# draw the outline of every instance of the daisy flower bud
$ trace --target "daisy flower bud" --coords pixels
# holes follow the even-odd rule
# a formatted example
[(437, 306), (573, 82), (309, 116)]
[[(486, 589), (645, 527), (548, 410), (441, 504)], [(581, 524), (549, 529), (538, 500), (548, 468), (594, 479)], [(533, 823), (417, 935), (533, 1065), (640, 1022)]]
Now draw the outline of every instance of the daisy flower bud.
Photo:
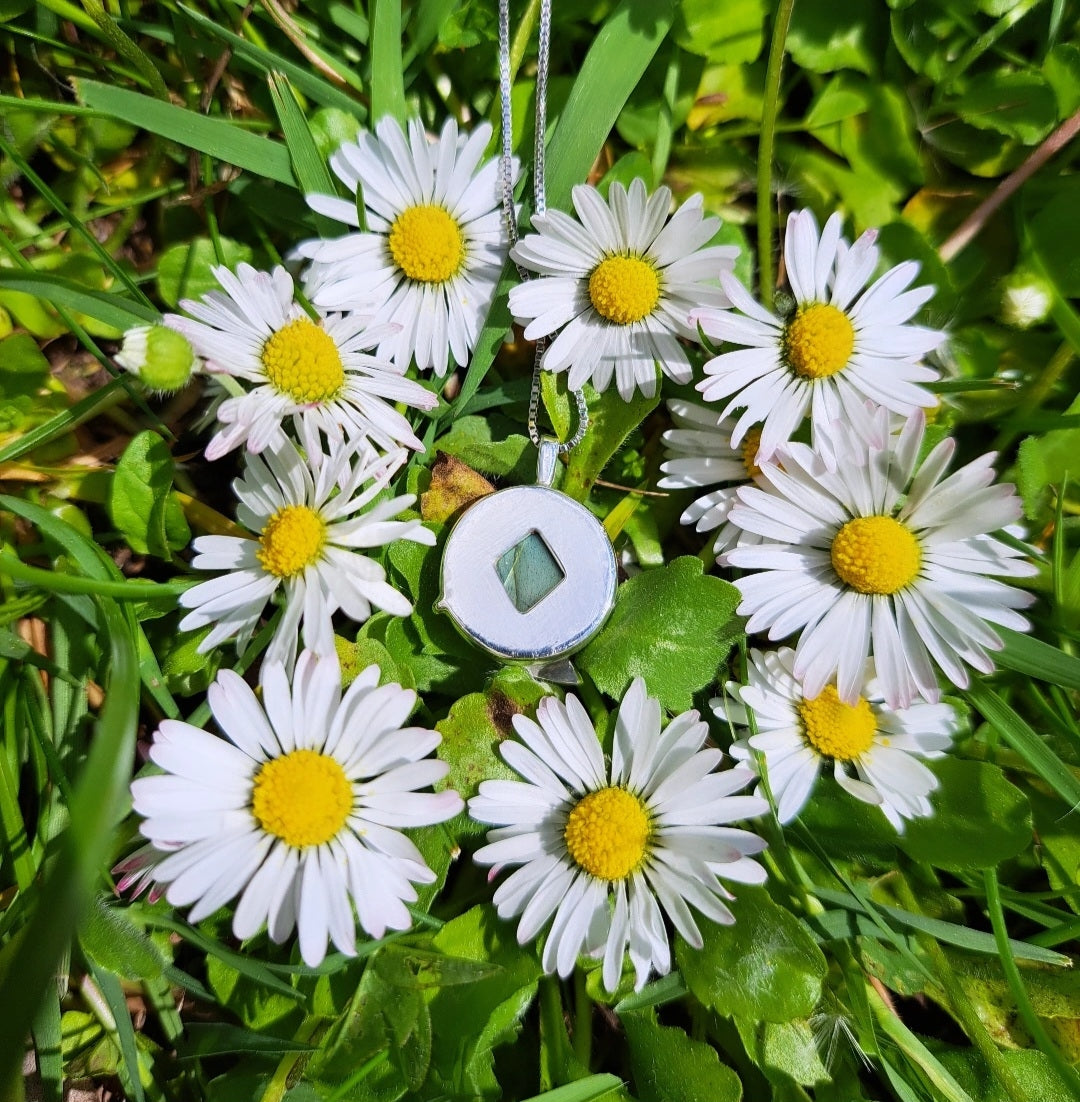
[(125, 333), (121, 349), (114, 358), (121, 367), (138, 377), (150, 390), (164, 394), (174, 393), (184, 388), (195, 373), (201, 370), (202, 363), (190, 341), (181, 333), (164, 323), (133, 328)]

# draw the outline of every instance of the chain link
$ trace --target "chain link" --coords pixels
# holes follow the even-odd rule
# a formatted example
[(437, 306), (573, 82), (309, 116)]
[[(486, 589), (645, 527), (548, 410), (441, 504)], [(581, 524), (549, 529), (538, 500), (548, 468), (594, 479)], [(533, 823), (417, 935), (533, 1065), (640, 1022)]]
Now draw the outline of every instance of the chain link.
[[(501, 147), (500, 170), (503, 213), (511, 248), (519, 240), (513, 192), (513, 151), (509, 7), (509, 0), (499, 0), (499, 56), (501, 119)], [(537, 68), (535, 88), (535, 135), (533, 177), (535, 214), (546, 213), (545, 150), (551, 21), (551, 0), (541, 0), (539, 19)], [(541, 393), (541, 361), (548, 342), (542, 338), (536, 342), (528, 414), (528, 429), (530, 440), (539, 448), (542, 438), (538, 425), (539, 408)], [(577, 417), (577, 428), (571, 438), (557, 444), (560, 454), (566, 453), (581, 442), (588, 427), (588, 412), (583, 390), (573, 390)], [(530, 273), (517, 263), (518, 276), (524, 281), (530, 278)]]

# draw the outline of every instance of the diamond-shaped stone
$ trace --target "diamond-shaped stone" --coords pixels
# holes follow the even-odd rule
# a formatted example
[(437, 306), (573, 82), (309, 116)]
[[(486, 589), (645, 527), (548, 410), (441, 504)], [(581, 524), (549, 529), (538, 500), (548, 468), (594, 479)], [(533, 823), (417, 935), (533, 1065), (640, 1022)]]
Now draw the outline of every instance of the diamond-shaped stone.
[(510, 599), (519, 612), (526, 613), (557, 587), (565, 577), (565, 573), (538, 531), (532, 530), (521, 541), (504, 552), (495, 563), (495, 568)]

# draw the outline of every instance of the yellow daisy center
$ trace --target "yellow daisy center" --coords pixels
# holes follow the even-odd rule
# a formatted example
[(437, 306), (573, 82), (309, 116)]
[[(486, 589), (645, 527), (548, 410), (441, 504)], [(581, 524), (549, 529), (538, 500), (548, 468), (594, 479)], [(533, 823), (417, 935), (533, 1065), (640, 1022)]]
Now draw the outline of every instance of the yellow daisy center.
[(427, 283), (443, 283), (452, 277), (461, 267), (464, 255), (464, 242), (460, 228), (452, 216), (443, 208), (432, 204), (425, 204), (406, 208), (394, 221), (389, 232), (388, 243), (393, 262), (409, 279)]
[(749, 430), (743, 439), (740, 451), (741, 457), (748, 477), (753, 478), (757, 477), (762, 471), (755, 461), (760, 445), (762, 429), (759, 427)]
[(880, 595), (893, 594), (911, 583), (918, 574), (922, 561), (921, 547), (915, 535), (900, 522), (889, 516), (857, 517), (842, 526), (832, 541), (830, 553), (832, 565), (841, 580), (861, 593)]
[(800, 308), (793, 319), (787, 324), (783, 339), (785, 358), (796, 374), (809, 379), (817, 379), (832, 376), (846, 366), (852, 354), (854, 343), (854, 329), (846, 313), (831, 305), (815, 303)]
[(340, 354), (331, 336), (308, 318), (297, 318), (276, 331), (263, 345), (261, 359), (267, 378), (274, 388), (299, 403), (322, 403), (333, 399), (345, 383), (345, 373)]
[(262, 829), (296, 848), (324, 844), (336, 836), (345, 824), (353, 804), (353, 791), (341, 765), (332, 757), (305, 749), (291, 752), (262, 764), (255, 778), (253, 794), (253, 814)]
[(644, 805), (638, 798), (623, 788), (609, 787), (588, 794), (575, 805), (568, 817), (563, 837), (570, 855), (577, 865), (595, 877), (606, 880), (621, 880), (640, 865), (645, 855), (651, 830), (649, 817)]
[(637, 256), (611, 256), (601, 262), (593, 271), (589, 279), (589, 297), (596, 311), (607, 320), (623, 325), (637, 322), (651, 313), (659, 301), (660, 285), (657, 270), (647, 261)]
[(315, 510), (303, 505), (288, 505), (271, 515), (260, 536), (260, 549), (255, 553), (264, 570), (278, 578), (289, 578), (301, 573), (310, 565), (319, 559), (325, 541), (326, 525), (322, 518)]
[(818, 697), (800, 702), (798, 708), (805, 738), (820, 755), (846, 761), (857, 758), (872, 745), (877, 726), (875, 716), (868, 702), (861, 696), (855, 705), (849, 705), (840, 700), (836, 687), (829, 684)]

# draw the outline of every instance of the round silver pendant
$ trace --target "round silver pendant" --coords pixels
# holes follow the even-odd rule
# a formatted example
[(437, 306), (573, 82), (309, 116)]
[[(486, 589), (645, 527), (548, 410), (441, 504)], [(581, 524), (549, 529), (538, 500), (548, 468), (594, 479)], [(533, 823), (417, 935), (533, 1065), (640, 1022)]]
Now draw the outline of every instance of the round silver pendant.
[(463, 635), (480, 647), (503, 660), (524, 662), (561, 658), (581, 648), (601, 628), (613, 606), (617, 580), (616, 561), (612, 545), (601, 523), (588, 509), (571, 498), (544, 485), (510, 487), (484, 497), (468, 508), (450, 532), (441, 562), (441, 596), (435, 608), (447, 612)]

